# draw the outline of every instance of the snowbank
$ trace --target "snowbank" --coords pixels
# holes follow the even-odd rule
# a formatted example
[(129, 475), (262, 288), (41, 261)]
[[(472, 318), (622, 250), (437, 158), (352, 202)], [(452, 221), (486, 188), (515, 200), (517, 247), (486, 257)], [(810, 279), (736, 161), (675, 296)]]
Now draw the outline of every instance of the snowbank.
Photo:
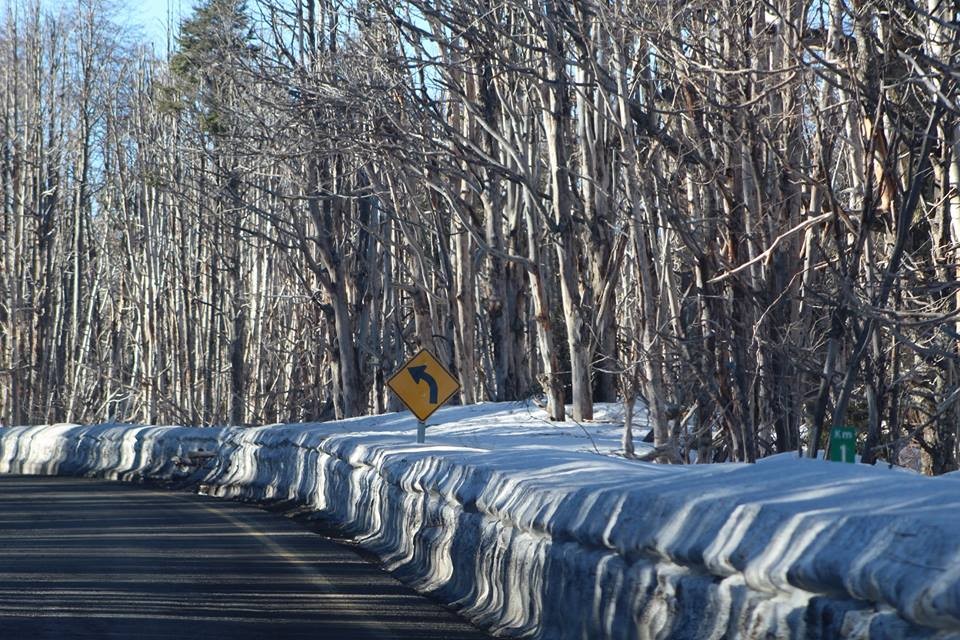
[[(218, 429), (64, 425), (0, 429), (0, 472), (82, 474), (130, 480), (144, 477), (181, 479), (219, 496), (266, 502), (283, 501), (318, 514), (354, 535), (401, 577), (499, 635), (545, 638), (960, 638), (960, 523), (960, 491), (955, 479), (932, 479), (873, 468), (782, 457), (764, 464), (668, 467), (630, 462), (608, 455), (616, 446), (616, 424), (552, 425), (537, 411), (520, 404), (441, 409), (424, 445), (414, 445), (415, 421), (399, 414), (321, 424)], [(191, 465), (191, 453), (216, 451), (209, 464)]]

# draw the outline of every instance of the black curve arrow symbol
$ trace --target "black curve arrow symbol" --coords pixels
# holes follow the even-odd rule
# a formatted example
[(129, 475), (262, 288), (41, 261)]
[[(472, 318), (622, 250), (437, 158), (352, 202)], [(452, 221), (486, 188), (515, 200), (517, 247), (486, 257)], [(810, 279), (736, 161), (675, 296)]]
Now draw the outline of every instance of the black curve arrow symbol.
[(429, 387), (429, 402), (432, 404), (437, 404), (438, 400), (438, 386), (436, 381), (430, 374), (426, 373), (427, 365), (419, 365), (421, 366), (409, 367), (408, 370), (414, 382), (418, 384), (422, 381), (425, 381)]

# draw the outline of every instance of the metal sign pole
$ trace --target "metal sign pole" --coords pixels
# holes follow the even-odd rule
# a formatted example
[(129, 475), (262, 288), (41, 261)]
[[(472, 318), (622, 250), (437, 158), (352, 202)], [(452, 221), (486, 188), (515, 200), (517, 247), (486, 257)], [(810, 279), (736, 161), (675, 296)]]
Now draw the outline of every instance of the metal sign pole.
[(425, 427), (426, 425), (424, 421), (418, 421), (417, 430), (417, 443), (425, 443)]

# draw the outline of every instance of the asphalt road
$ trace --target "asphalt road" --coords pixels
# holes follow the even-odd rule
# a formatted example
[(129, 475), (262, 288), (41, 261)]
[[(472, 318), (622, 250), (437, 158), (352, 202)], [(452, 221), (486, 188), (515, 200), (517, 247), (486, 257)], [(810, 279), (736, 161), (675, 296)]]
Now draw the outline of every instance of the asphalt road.
[(475, 639), (487, 637), (439, 606), (408, 589), (345, 546), (333, 542), (284, 517), (245, 505), (213, 498), (153, 490), (137, 486), (82, 479), (0, 476), (0, 640), (15, 640), (111, 638), (142, 639), (200, 638), (206, 640), (258, 638), (266, 640), (296, 638), (360, 640), (375, 639)]

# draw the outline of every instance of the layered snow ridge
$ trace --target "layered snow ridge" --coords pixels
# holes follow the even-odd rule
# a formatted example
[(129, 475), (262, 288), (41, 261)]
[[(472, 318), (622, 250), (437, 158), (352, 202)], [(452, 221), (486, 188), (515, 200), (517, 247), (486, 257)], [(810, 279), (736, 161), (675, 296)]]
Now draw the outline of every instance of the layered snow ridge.
[(612, 457), (619, 428), (614, 423), (550, 424), (537, 409), (526, 405), (496, 404), (443, 409), (433, 418), (425, 445), (414, 444), (415, 421), (399, 414), (320, 424), (212, 428), (56, 425), (0, 429), (0, 473), (88, 475), (124, 480), (177, 479), (214, 495), (263, 503), (279, 502), (334, 524), (379, 556), (398, 577), (447, 604), (497, 636), (551, 639), (716, 638), (960, 638), (960, 484), (953, 478), (933, 479), (871, 467), (783, 457), (753, 465), (659, 466)]

